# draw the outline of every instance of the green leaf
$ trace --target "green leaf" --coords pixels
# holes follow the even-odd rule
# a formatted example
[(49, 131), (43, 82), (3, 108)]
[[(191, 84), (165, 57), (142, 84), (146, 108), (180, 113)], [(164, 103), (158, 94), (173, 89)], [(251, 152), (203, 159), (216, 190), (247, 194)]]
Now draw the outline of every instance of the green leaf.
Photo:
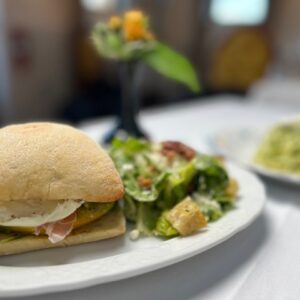
[(125, 188), (126, 194), (133, 198), (135, 200), (141, 202), (151, 202), (156, 201), (160, 193), (160, 191), (164, 186), (169, 175), (167, 172), (161, 174), (157, 177), (153, 179), (153, 184), (152, 184), (150, 189), (145, 189), (139, 186), (138, 182), (137, 181), (135, 177), (129, 176), (125, 179), (123, 181)]
[(105, 23), (99, 22), (94, 27), (91, 34), (91, 38), (93, 42), (96, 49), (100, 55), (106, 58), (111, 59), (124, 61), (137, 60), (146, 53), (153, 51), (156, 46), (156, 42), (139, 40), (140, 41), (125, 42), (122, 37), (120, 33), (109, 29)]
[(137, 205), (133, 198), (126, 194), (125, 193), (124, 200), (124, 213), (127, 219), (131, 221), (136, 221), (137, 215)]
[(215, 200), (211, 197), (206, 195), (202, 195), (197, 192), (194, 192), (192, 196), (193, 200), (196, 202), (199, 207), (201, 211), (207, 218), (209, 222), (215, 221), (222, 217), (224, 213), (221, 205)]
[(137, 182), (133, 180), (124, 180), (125, 190), (127, 194), (131, 196), (134, 200), (141, 202), (151, 202), (156, 201), (159, 195), (159, 193), (157, 189), (153, 186), (152, 186), (150, 190), (146, 190), (139, 187)]
[(200, 85), (194, 68), (187, 58), (165, 45), (161, 43), (157, 42), (156, 46), (150, 53), (146, 53), (142, 56), (142, 60), (148, 65), (159, 73), (169, 78), (179, 82), (186, 85), (194, 92), (200, 92)]
[(138, 203), (137, 218), (136, 222), (137, 228), (138, 229), (140, 233), (147, 235), (152, 235), (152, 231), (154, 230), (159, 216), (159, 211), (155, 210), (152, 206), (147, 203)]
[(229, 181), (229, 177), (226, 170), (219, 164), (217, 160), (205, 155), (198, 155), (195, 161), (197, 169), (200, 171), (198, 191), (201, 192), (208, 193), (214, 197), (218, 196), (223, 195), (228, 185)]
[(138, 153), (145, 150), (149, 150), (150, 148), (150, 144), (148, 141), (141, 139), (137, 139), (130, 137), (126, 140), (122, 140), (118, 138), (115, 138), (112, 142), (111, 152), (118, 150), (122, 151), (125, 155), (133, 156)]
[(162, 196), (158, 200), (157, 206), (163, 209), (170, 209), (179, 201), (186, 197), (188, 193), (189, 186), (197, 174), (197, 168), (195, 167), (195, 163), (196, 162), (192, 161), (180, 167), (176, 172), (174, 172), (169, 176), (165, 187), (162, 191)]
[(120, 57), (122, 53), (122, 46), (123, 48), (122, 42), (120, 37), (117, 33), (108, 31), (105, 25), (103, 24), (98, 24), (96, 28), (93, 31), (91, 37), (94, 44), (99, 54), (105, 57), (113, 59), (116, 59)]
[(157, 221), (155, 231), (154, 229), (154, 233), (158, 236), (168, 238), (174, 237), (179, 235), (178, 231), (173, 227), (172, 227), (171, 223), (167, 220), (166, 216), (168, 212), (166, 211), (167, 212), (163, 212)]

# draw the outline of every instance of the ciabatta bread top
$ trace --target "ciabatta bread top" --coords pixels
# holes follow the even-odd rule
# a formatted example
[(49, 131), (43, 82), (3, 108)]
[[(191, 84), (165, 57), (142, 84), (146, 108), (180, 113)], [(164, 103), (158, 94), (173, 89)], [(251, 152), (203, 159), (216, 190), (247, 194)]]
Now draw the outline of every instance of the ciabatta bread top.
[(124, 189), (120, 178), (112, 161), (106, 152), (95, 142), (82, 132), (70, 126), (53, 123), (45, 123), (41, 122), (7, 126), (0, 130), (0, 201), (39, 199), (49, 200), (72, 199), (81, 199), (92, 202), (106, 202), (118, 200), (123, 196)]

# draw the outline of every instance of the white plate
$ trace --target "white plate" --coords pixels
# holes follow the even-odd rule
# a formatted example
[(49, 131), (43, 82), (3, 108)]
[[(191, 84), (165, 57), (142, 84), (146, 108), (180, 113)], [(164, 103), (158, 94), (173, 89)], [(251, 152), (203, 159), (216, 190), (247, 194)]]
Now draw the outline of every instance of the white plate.
[(249, 225), (261, 212), (265, 201), (265, 193), (263, 185), (256, 176), (235, 166), (230, 163), (229, 168), (230, 173), (239, 180), (240, 188), (240, 193), (236, 208), (229, 212), (217, 222), (209, 224), (206, 230), (185, 238), (175, 238), (167, 241), (163, 241), (156, 238), (144, 238), (134, 242), (125, 237), (84, 245), (60, 249), (45, 250), (26, 254), (0, 258), (0, 297), (15, 296), (22, 296), (77, 289), (102, 283), (109, 282), (131, 277), (170, 265), (188, 258), (207, 250), (229, 238)]
[(285, 172), (273, 170), (259, 165), (254, 162), (253, 159), (256, 151), (261, 142), (263, 137), (270, 126), (264, 127), (257, 127), (233, 129), (226, 129), (214, 134), (210, 142), (214, 152), (219, 153), (232, 160), (249, 169), (267, 177), (286, 182), (295, 184), (300, 185), (300, 176), (295, 175)]

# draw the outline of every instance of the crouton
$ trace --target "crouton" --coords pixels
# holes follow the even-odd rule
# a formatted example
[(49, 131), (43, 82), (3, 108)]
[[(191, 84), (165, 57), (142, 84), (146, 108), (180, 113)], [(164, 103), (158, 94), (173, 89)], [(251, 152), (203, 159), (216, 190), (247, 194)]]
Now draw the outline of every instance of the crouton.
[(181, 235), (185, 236), (191, 234), (196, 231), (206, 226), (207, 222), (205, 217), (196, 203), (189, 197), (187, 197), (179, 203), (169, 211), (167, 215), (167, 219), (172, 225)]

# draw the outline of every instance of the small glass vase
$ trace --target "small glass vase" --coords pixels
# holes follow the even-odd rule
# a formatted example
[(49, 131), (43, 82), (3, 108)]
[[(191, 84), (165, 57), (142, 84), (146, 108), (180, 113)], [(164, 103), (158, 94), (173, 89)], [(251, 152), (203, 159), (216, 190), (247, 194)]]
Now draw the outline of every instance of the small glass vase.
[(125, 139), (130, 136), (140, 138), (147, 138), (147, 136), (141, 128), (138, 121), (138, 117), (140, 105), (140, 103), (137, 91), (137, 81), (136, 79), (138, 63), (137, 61), (132, 61), (128, 62), (123, 62), (119, 64), (119, 73), (121, 92), (121, 97), (119, 105), (117, 118), (116, 123), (112, 129), (105, 134), (104, 139), (104, 143), (110, 144), (112, 140), (116, 137), (123, 139)]

